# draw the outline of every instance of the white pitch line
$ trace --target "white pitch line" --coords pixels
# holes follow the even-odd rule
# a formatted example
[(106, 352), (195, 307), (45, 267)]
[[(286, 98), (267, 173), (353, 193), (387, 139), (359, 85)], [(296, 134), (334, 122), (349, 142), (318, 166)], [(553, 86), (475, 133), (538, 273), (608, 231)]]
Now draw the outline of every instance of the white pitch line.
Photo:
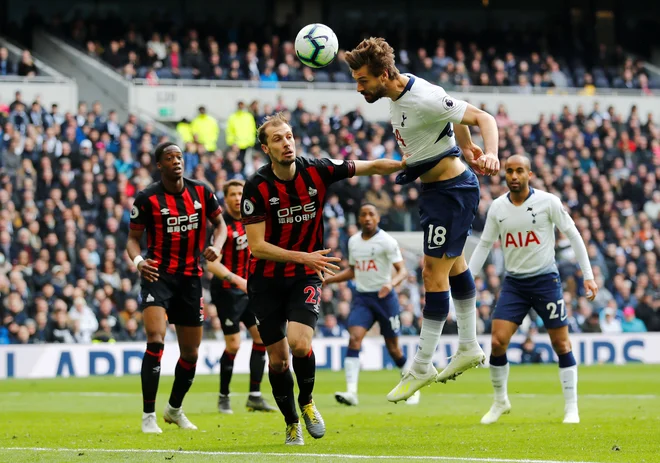
[(0, 451), (62, 452), (85, 452), (138, 454), (142, 453), (163, 454), (197, 455), (208, 456), (258, 456), (320, 458), (364, 460), (372, 459), (385, 460), (422, 460), (458, 462), (513, 463), (597, 463), (595, 462), (551, 460), (483, 458), (471, 457), (425, 456), (381, 455), (334, 454), (322, 453), (288, 453), (266, 452), (236, 452), (180, 450), (140, 449), (96, 449), (92, 448), (86, 449), (60, 448), (18, 447), (0, 447)]
[[(0, 396), (20, 396), (33, 394), (57, 396), (94, 397), (141, 397), (141, 393), (118, 392), (66, 391), (38, 392), (13, 391), (2, 393)], [(579, 394), (579, 398), (592, 399), (624, 399), (651, 400), (660, 398), (660, 395), (648, 394)], [(444, 397), (457, 398), (477, 398), (487, 396), (492, 398), (492, 393), (460, 393), (456, 394), (445, 394)], [(561, 397), (557, 394), (540, 394), (514, 393), (509, 395), (513, 397), (535, 399), (533, 398)], [(188, 395), (196, 395), (217, 396), (216, 392), (202, 392), (198, 393), (192, 392)], [(249, 393), (232, 393), (231, 395), (236, 397), (247, 396)], [(379, 394), (360, 394), (370, 396), (376, 396)]]

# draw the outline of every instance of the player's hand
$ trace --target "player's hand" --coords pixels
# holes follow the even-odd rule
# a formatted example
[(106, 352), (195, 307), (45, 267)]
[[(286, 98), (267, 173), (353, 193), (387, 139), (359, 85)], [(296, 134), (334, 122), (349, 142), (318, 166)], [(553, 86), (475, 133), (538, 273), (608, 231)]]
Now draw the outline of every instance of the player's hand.
[(236, 276), (233, 282), (237, 288), (247, 294), (247, 280), (243, 278)]
[(497, 156), (493, 154), (485, 154), (479, 157), (476, 162), (479, 168), (483, 171), (485, 175), (492, 176), (497, 175), (500, 170), (500, 162)]
[(405, 153), (404, 153), (402, 157), (401, 165), (401, 169), (404, 170), (407, 168), (407, 160), (413, 155)]
[(478, 159), (484, 154), (480, 146), (473, 143), (471, 145), (464, 147), (460, 147), (463, 154), (463, 156), (467, 163), (471, 166), (474, 171), (481, 175), (485, 175), (486, 174), (479, 164)]
[(378, 294), (378, 298), (382, 299), (389, 295), (389, 294), (392, 290), (392, 285), (388, 283), (388, 284), (383, 285), (383, 287), (379, 290)]
[(584, 283), (584, 287), (586, 292), (586, 296), (589, 301), (593, 301), (595, 298), (597, 294), (599, 289), (597, 285), (593, 279), (591, 280), (585, 280)]
[(153, 282), (157, 281), (159, 277), (158, 270), (158, 264), (155, 260), (151, 259), (145, 259), (138, 264), (137, 269), (141, 274), (143, 278), (149, 282)]
[(328, 257), (327, 254), (331, 252), (331, 249), (325, 249), (310, 253), (306, 253), (303, 262), (304, 265), (315, 270), (321, 281), (325, 281), (324, 274), (335, 275), (335, 271), (340, 270), (339, 266), (333, 264), (333, 262), (339, 262), (342, 260), (338, 257)]
[(220, 252), (215, 248), (213, 246), (209, 246), (204, 250), (203, 254), (202, 254), (205, 259), (210, 262), (213, 262), (219, 258), (220, 254)]

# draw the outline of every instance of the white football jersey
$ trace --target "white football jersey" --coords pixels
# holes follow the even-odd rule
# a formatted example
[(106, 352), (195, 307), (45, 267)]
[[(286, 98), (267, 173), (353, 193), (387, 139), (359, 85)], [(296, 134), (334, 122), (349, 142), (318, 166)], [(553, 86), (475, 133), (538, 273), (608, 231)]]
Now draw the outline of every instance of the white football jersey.
[(450, 97), (442, 87), (432, 84), (425, 80), (410, 74), (405, 74), (411, 79), (398, 99), (390, 101), (390, 117), (396, 139), (402, 152), (411, 155), (406, 164), (412, 166), (431, 159), (456, 146), (452, 123), (459, 124), (467, 108), (467, 102)]
[(393, 264), (404, 261), (399, 246), (396, 240), (381, 229), (368, 240), (363, 239), (360, 231), (350, 238), (348, 243), (349, 257), (349, 264), (354, 267), (356, 285), (358, 292), (377, 292), (386, 284), (391, 282)]
[(487, 214), (486, 224), (481, 236), (482, 241), (489, 249), (499, 236), (504, 256), (506, 273), (516, 277), (530, 277), (550, 273), (557, 271), (555, 256), (555, 225), (563, 234), (573, 227), (575, 223), (563, 206), (559, 198), (551, 193), (530, 188), (530, 195), (522, 205), (516, 206), (510, 201), (508, 193), (494, 200)]

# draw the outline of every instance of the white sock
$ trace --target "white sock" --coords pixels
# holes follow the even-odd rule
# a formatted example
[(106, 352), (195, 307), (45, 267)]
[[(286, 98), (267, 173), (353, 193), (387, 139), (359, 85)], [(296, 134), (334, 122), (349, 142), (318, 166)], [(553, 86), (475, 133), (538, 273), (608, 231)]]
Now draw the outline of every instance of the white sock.
[[(427, 367), (431, 362), (437, 348), (445, 321), (441, 321), (423, 318), (422, 328), (421, 329), (418, 348), (414, 358), (414, 362), (412, 368), (422, 373), (425, 373)], [(422, 369), (415, 368), (418, 366), (423, 366)]]
[(573, 407), (577, 407), (578, 398), (577, 397), (578, 371), (576, 365), (559, 369), (559, 374), (565, 401), (566, 408)]
[(459, 300), (453, 297), (453, 301), (456, 313), (456, 318), (458, 330), (459, 344), (469, 344), (477, 342), (476, 333), (476, 294), (473, 298)]
[(154, 416), (155, 418), (156, 414), (155, 412), (149, 413), (144, 413), (143, 411), (143, 420), (149, 416)]
[(504, 366), (496, 366), (490, 365), (489, 369), (491, 380), (494, 390), (494, 397), (495, 401), (502, 402), (508, 400), (507, 386), (510, 366), (507, 362)]
[(249, 396), (254, 397), (261, 397), (262, 393), (259, 391), (249, 392)]
[(360, 362), (359, 357), (345, 357), (344, 362), (345, 374), (347, 386), (347, 392), (357, 395), (358, 389), (358, 380), (360, 368)]

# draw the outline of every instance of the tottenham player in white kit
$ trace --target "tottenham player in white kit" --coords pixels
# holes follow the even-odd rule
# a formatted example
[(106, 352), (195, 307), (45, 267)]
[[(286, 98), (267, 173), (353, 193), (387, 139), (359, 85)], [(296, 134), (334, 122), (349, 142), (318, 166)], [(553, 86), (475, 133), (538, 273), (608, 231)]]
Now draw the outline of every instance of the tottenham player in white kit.
[[(499, 172), (497, 125), (492, 116), (465, 102), (451, 97), (440, 87), (412, 75), (401, 75), (394, 64), (394, 51), (383, 38), (371, 38), (362, 41), (353, 51), (346, 53), (346, 59), (357, 82), (357, 89), (369, 104), (383, 97), (389, 97), (391, 122), (401, 151), (406, 154), (406, 170), (397, 177), (397, 183), (406, 184), (421, 178), (422, 190), (419, 206), (421, 223), (424, 231), (424, 250), (425, 258), (423, 277), (426, 296), (418, 350), (410, 367), (399, 383), (386, 397), (394, 403), (409, 398), (419, 389), (436, 381), (444, 382), (485, 361), (485, 356), (476, 339), (476, 292), (473, 278), (469, 271), (463, 252), (479, 203), (479, 183), (473, 171), (460, 160), (461, 152), (468, 163), (479, 172), (492, 176)], [(450, 290), (456, 310), (459, 335), (459, 347), (446, 368), (439, 375), (432, 362), (449, 309)], [(472, 142), (467, 125), (478, 125), (484, 141), (485, 154)]]
[(479, 243), (470, 260), (469, 269), (475, 274), (481, 270), (493, 244), (500, 237), (504, 254), (506, 274), (492, 318), (492, 350), (490, 360), (490, 374), (495, 396), (493, 406), (480, 421), (484, 424), (495, 423), (502, 415), (510, 412), (511, 406), (507, 393), (507, 385), (509, 369), (506, 353), (510, 340), (532, 307), (542, 319), (559, 360), (559, 374), (565, 400), (564, 423), (579, 423), (577, 396), (578, 375), (576, 362), (572, 352), (560, 278), (555, 260), (555, 226), (569, 239), (584, 276), (584, 287), (588, 299), (593, 300), (598, 292), (585, 245), (572, 219), (555, 195), (529, 187), (530, 163), (526, 156), (514, 155), (508, 159), (505, 166), (506, 182), (510, 192), (494, 200), (487, 214), (486, 224)]
[[(335, 392), (335, 399), (340, 403), (353, 406), (358, 404), (358, 379), (360, 367), (359, 355), (363, 338), (377, 320), (388, 351), (397, 366), (402, 369), (408, 361), (400, 348), (398, 338), (400, 334), (400, 307), (395, 289), (408, 275), (398, 243), (394, 238), (379, 228), (380, 217), (374, 204), (366, 203), (361, 206), (358, 220), (362, 230), (350, 238), (348, 243), (349, 259), (349, 268), (325, 280), (324, 285), (355, 279), (356, 290), (348, 320), (350, 339), (344, 363), (347, 387), (346, 392)], [(408, 404), (419, 403), (419, 392), (407, 400)], [(393, 267), (395, 271), (394, 277), (392, 273)]]

